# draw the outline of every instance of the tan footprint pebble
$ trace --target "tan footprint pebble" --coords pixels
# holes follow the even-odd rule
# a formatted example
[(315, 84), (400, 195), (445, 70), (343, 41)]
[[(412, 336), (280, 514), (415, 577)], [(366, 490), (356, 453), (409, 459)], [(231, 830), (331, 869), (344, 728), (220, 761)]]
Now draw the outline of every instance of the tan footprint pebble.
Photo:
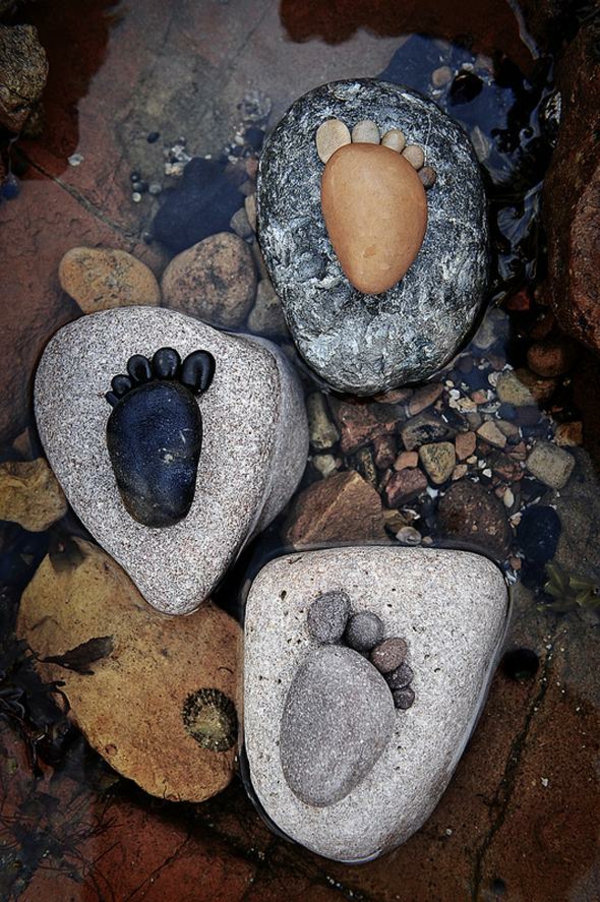
[(392, 128), (383, 136), (381, 144), (401, 154), (406, 145), (406, 139), (404, 134), (400, 129)]
[(380, 140), (379, 130), (377, 124), (371, 120), (362, 120), (355, 125), (352, 130), (352, 143), (368, 143), (379, 144)]
[(423, 149), (418, 145), (411, 144), (413, 145), (407, 145), (401, 155), (417, 170), (421, 169), (423, 167), (425, 158)]
[(351, 143), (351, 136), (348, 127), (340, 119), (330, 119), (322, 123), (319, 127), (316, 134), (316, 145), (318, 154), (322, 162), (326, 163), (336, 150), (345, 145)]

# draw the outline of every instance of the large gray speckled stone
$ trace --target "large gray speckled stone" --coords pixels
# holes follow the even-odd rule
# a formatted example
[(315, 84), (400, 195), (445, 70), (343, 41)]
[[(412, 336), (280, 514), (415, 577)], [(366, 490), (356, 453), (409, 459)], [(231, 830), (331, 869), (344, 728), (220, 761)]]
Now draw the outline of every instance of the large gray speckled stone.
[[(252, 787), (266, 814), (285, 834), (323, 856), (345, 861), (368, 860), (407, 840), (428, 818), (448, 784), (482, 708), (508, 619), (508, 599), (502, 572), (486, 558), (466, 551), (379, 547), (346, 547), (284, 556), (267, 564), (255, 579), (248, 596), (245, 625), (244, 698), (244, 736)], [(319, 646), (308, 632), (307, 611), (312, 600), (322, 593), (343, 589), (348, 593), (354, 610), (372, 610), (384, 620), (386, 636), (406, 636), (408, 644), (407, 660), (414, 673), (415, 702), (408, 711), (395, 711), (393, 735), (369, 773), (341, 800), (321, 809), (304, 803), (290, 788), (282, 768), (279, 746), (282, 719), (290, 686), (310, 652)]]
[[(86, 316), (62, 328), (46, 346), (35, 379), (35, 414), (40, 436), (50, 464), (75, 512), (98, 541), (130, 575), (148, 602), (165, 613), (189, 613), (206, 599), (246, 542), (276, 516), (289, 499), (303, 474), (308, 448), (308, 430), (302, 392), (297, 378), (281, 353), (269, 342), (220, 332), (197, 320), (168, 309), (143, 306), (114, 309)], [(138, 523), (126, 512), (118, 492), (106, 445), (106, 426), (111, 410), (104, 397), (113, 376), (124, 372), (128, 358), (135, 353), (150, 356), (162, 346), (173, 346), (183, 357), (197, 348), (212, 352), (216, 362), (215, 376), (209, 390), (198, 399), (203, 420), (203, 439), (193, 504), (186, 518), (169, 528), (151, 528)]]
[[(364, 396), (430, 376), (451, 358), (472, 325), (485, 292), (487, 277), (488, 233), (484, 190), (475, 154), (463, 130), (430, 101), (404, 87), (368, 79), (334, 82), (317, 88), (296, 101), (267, 140), (261, 158), (257, 192), (258, 236), (272, 280), (281, 299), (291, 334), (305, 360), (319, 376), (336, 389)], [(364, 295), (346, 280), (327, 235), (321, 211), (320, 188), (323, 166), (316, 152), (315, 132), (323, 120), (336, 116), (351, 126), (363, 118), (376, 120), (381, 133), (396, 126), (405, 131), (408, 142), (423, 145), (427, 163), (437, 171), (437, 184), (427, 192), (428, 224), (424, 242), (412, 266), (397, 285), (378, 296)]]
[(324, 646), (311, 652), (298, 670), (288, 691), (281, 723), (280, 750), (282, 769), (289, 786), (299, 799), (309, 805), (323, 807), (339, 801), (358, 785), (379, 758), (388, 742), (394, 726), (394, 706), (392, 694), (384, 679), (368, 660), (350, 648)]

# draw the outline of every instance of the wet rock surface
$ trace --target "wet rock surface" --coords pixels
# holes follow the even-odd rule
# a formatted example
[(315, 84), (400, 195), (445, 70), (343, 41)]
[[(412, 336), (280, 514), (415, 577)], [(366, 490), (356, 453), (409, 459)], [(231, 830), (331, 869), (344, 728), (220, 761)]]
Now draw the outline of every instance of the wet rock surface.
[(344, 798), (358, 785), (380, 757), (392, 733), (394, 722), (394, 708), (391, 694), (382, 677), (361, 655), (349, 648), (324, 647), (313, 652), (299, 668), (289, 688), (281, 721), (280, 747), (281, 765), (286, 781), (296, 796), (307, 805), (321, 807), (332, 805)]
[(0, 464), (0, 519), (18, 523), (24, 528), (32, 532), (42, 532), (66, 514), (67, 510), (66, 499), (54, 475), (43, 457), (32, 461), (11, 461)]
[[(289, 499), (303, 472), (309, 442), (304, 405), (296, 378), (273, 346), (219, 333), (200, 322), (163, 308), (132, 307), (102, 312), (73, 323), (57, 334), (45, 351), (36, 376), (36, 422), (51, 465), (76, 513), (106, 550), (124, 567), (150, 603), (169, 614), (194, 610), (206, 598), (252, 534), (272, 520)], [(169, 529), (153, 529), (134, 521), (121, 503), (106, 444), (106, 426), (111, 410), (104, 397), (112, 375), (121, 371), (132, 354), (150, 355), (167, 343), (184, 357), (199, 348), (210, 352), (216, 361), (216, 377), (202, 401), (203, 443), (193, 504), (187, 517)]]
[[(487, 231), (483, 191), (472, 149), (461, 130), (432, 104), (407, 90), (387, 84), (364, 80), (332, 83), (317, 89), (296, 102), (264, 145), (258, 185), (258, 236), (276, 291), (280, 295), (290, 331), (303, 357), (316, 373), (337, 389), (367, 396), (431, 374), (452, 355), (470, 327), (485, 290), (487, 266)], [(322, 220), (320, 188), (323, 165), (318, 157), (314, 137), (320, 122), (333, 116), (352, 124), (358, 119), (372, 118), (383, 132), (400, 124), (412, 141), (423, 145), (439, 176), (435, 186), (428, 194), (428, 228), (419, 256), (399, 284), (378, 296), (364, 295), (346, 281), (328, 238)]]
[[(469, 553), (437, 550), (353, 547), (286, 556), (268, 563), (254, 580), (247, 602), (245, 628), (245, 741), (252, 785), (267, 814), (283, 832), (322, 855), (345, 861), (367, 859), (400, 843), (413, 833), (438, 801), (465, 744), (489, 677), (489, 668), (503, 634), (507, 612), (506, 586), (499, 571), (490, 561)], [(353, 703), (363, 714), (354, 729), (364, 738), (364, 755), (373, 757), (387, 731), (386, 705), (373, 699), (370, 714), (362, 706), (372, 695), (368, 673), (380, 679), (389, 705), (393, 705), (391, 688), (364, 657), (364, 678), (351, 664), (346, 685), (338, 684), (342, 660), (358, 653), (328, 645), (316, 649), (307, 624), (306, 607), (317, 595), (341, 590), (347, 593), (356, 614), (369, 612), (381, 618), (388, 636), (409, 635), (411, 665), (401, 664), (403, 678), (395, 681), (397, 699), (392, 736), (368, 773), (352, 788), (357, 749), (349, 740), (336, 743), (337, 765), (326, 774), (318, 761), (308, 768), (312, 736), (318, 734), (325, 750), (353, 718), (346, 706)], [(288, 784), (286, 766), (301, 759), (305, 760), (303, 775), (294, 769), (293, 784), (308, 795), (303, 802)], [(306, 730), (289, 732), (288, 699), (292, 694), (295, 726), (302, 722)], [(310, 783), (310, 771), (321, 776), (319, 795)], [(414, 705), (407, 711), (411, 693), (406, 690), (414, 674)], [(302, 699), (315, 694), (315, 704), (303, 710)], [(345, 711), (340, 723), (334, 724), (334, 711)], [(316, 807), (315, 800), (330, 799), (326, 807)], [(456, 656), (456, 640), (460, 634), (461, 657)], [(283, 763), (278, 740), (286, 743)], [(371, 716), (378, 709), (379, 732)], [(332, 692), (332, 710), (323, 704)], [(307, 678), (318, 671), (315, 685)], [(320, 698), (315, 686), (321, 685), (324, 695)]]

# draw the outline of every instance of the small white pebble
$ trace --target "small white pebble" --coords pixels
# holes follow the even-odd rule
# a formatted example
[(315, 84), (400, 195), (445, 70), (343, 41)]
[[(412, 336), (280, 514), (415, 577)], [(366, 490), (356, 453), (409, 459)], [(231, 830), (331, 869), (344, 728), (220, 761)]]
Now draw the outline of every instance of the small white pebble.
[(371, 120), (362, 120), (353, 127), (351, 137), (353, 143), (368, 143), (379, 144), (380, 140), (379, 130), (376, 123)]
[(506, 508), (510, 509), (513, 505), (515, 500), (514, 495), (511, 489), (507, 488), (503, 496), (503, 502)]
[(381, 144), (399, 153), (403, 151), (406, 146), (406, 139), (403, 132), (399, 129), (391, 129), (383, 136)]
[(351, 143), (351, 136), (348, 127), (340, 119), (329, 119), (322, 123), (317, 130), (315, 139), (318, 154), (322, 162), (326, 163), (336, 150), (345, 145)]
[(80, 165), (84, 160), (84, 155), (80, 153), (75, 153), (68, 157), (68, 161), (69, 165), (75, 167)]
[(544, 788), (547, 788), (549, 784), (549, 779), (544, 777), (543, 777), (539, 779), (541, 779), (542, 786), (543, 784)]
[(485, 468), (483, 471), (483, 475), (487, 477), (487, 478), (491, 478), (492, 474), (492, 470), (489, 468)]
[(407, 145), (402, 153), (403, 157), (417, 170), (421, 169), (424, 164), (425, 158), (423, 149), (418, 145)]
[(133, 192), (131, 198), (132, 196), (132, 201), (135, 203), (139, 203), (142, 199), (142, 195), (138, 192)]

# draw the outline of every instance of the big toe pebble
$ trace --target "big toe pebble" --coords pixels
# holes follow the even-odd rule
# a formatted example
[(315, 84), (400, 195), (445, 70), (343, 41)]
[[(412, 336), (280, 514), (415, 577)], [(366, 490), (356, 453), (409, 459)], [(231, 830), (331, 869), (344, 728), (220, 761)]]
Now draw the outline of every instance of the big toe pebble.
[[(245, 619), (244, 726), (249, 778), (254, 796), (270, 820), (286, 835), (323, 856), (342, 861), (366, 861), (406, 841), (424, 823), (440, 799), (459, 760), (483, 704), (507, 622), (508, 599), (502, 572), (488, 559), (469, 552), (413, 548), (348, 547), (283, 556), (267, 564), (253, 582), (248, 598)], [(371, 611), (381, 617), (388, 637), (407, 636), (407, 663), (397, 689), (391, 735), (388, 739), (388, 710), (371, 686), (383, 679), (364, 657), (365, 678), (341, 656), (360, 656), (346, 649), (320, 646), (308, 629), (307, 610), (316, 593), (346, 591), (354, 611)], [(361, 769), (346, 758), (349, 747), (356, 762), (360, 742), (371, 769)], [(351, 741), (346, 738), (351, 728), (356, 731)], [(318, 700), (318, 685), (325, 690)]]
[[(82, 318), (60, 330), (45, 349), (35, 379), (35, 413), (40, 436), (49, 461), (73, 509), (95, 538), (126, 570), (149, 603), (165, 613), (189, 613), (205, 600), (248, 540), (273, 519), (290, 498), (304, 470), (308, 445), (306, 414), (299, 381), (279, 351), (268, 342), (222, 333), (199, 321), (165, 308), (132, 307), (105, 311)], [(214, 379), (208, 391), (198, 399), (204, 429), (193, 502), (186, 518), (167, 528), (150, 528), (135, 521), (126, 511), (118, 491), (106, 444), (106, 426), (111, 410), (104, 397), (113, 376), (122, 372), (132, 353), (150, 357), (162, 346), (174, 347), (183, 358), (196, 349), (209, 351), (217, 361)]]

